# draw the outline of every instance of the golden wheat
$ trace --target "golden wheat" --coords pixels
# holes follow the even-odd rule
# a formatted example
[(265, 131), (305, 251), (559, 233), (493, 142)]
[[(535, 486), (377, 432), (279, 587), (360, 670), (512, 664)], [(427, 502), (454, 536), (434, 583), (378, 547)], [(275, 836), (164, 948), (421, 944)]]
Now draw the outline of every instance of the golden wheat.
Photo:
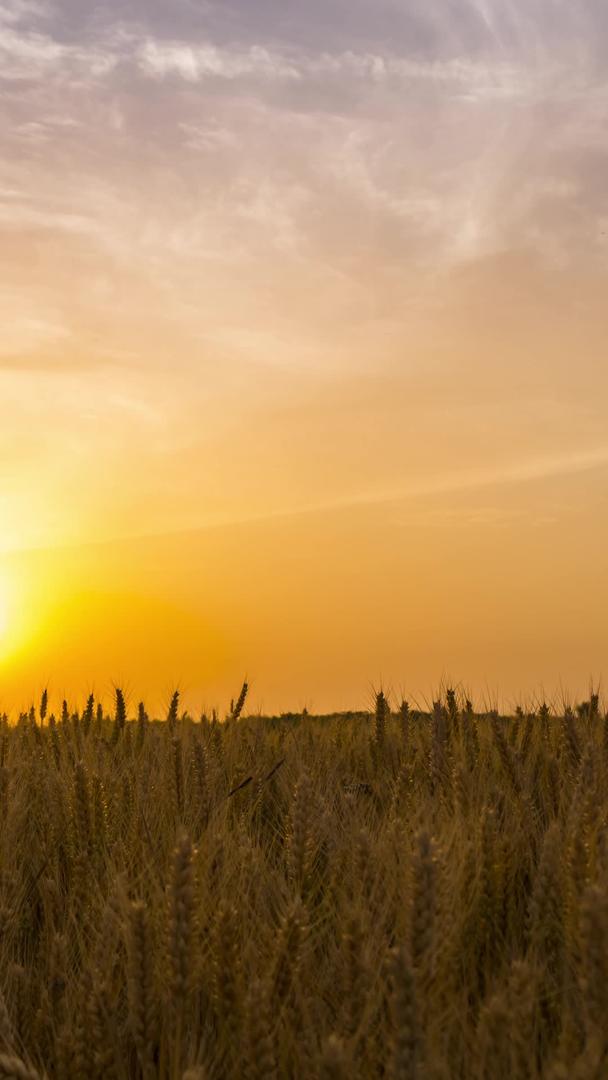
[(133, 720), (119, 688), (109, 716), (90, 695), (81, 712), (62, 702), (59, 717), (49, 711), (49, 695), (16, 721), (0, 718), (0, 1076), (57, 1080), (142, 1080), (400, 1077), (404, 1080), (604, 1080), (608, 1075), (608, 725), (596, 699), (556, 717), (544, 703), (534, 715), (475, 714), (452, 690), (426, 714), (404, 703), (394, 715), (381, 692), (371, 712), (324, 717), (257, 717), (245, 715), (246, 683), (222, 724), (216, 712), (197, 721), (182, 712), (175, 693), (165, 723), (152, 720), (141, 703)]

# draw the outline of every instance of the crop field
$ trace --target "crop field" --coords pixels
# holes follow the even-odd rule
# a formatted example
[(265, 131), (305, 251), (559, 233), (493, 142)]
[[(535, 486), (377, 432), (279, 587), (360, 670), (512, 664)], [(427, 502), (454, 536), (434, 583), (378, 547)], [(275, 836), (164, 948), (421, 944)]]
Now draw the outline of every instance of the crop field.
[(396, 1080), (596, 1080), (608, 1077), (608, 727), (596, 697), (559, 717), (545, 706), (509, 717), (475, 711), (451, 691), (427, 713), (377, 697), (374, 712), (326, 716), (246, 716), (246, 686), (225, 719), (182, 715), (177, 693), (165, 719), (151, 720), (142, 704), (132, 716), (119, 689), (109, 716), (91, 697), (83, 710), (49, 716), (46, 696), (28, 715), (0, 721), (0, 1076), (68, 1080), (159, 1078), (178, 1080), (387, 1077)]

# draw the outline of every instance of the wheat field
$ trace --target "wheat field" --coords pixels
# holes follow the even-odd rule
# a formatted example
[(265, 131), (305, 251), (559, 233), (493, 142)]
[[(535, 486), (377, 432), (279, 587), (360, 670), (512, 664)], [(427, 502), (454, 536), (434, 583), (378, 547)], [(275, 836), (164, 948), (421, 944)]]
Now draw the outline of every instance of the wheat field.
[(91, 697), (83, 710), (47, 716), (47, 699), (13, 723), (3, 716), (0, 734), (0, 1076), (24, 1078), (169, 1078), (175, 1080), (383, 1077), (399, 1080), (600, 1080), (608, 1075), (608, 726), (596, 698), (557, 717), (545, 705), (526, 715), (475, 714), (452, 690), (427, 713), (391, 707), (381, 691), (370, 714), (266, 717), (245, 715), (246, 685), (225, 720), (181, 714), (177, 693), (163, 722), (151, 720), (142, 704), (132, 720), (120, 689), (110, 716)]

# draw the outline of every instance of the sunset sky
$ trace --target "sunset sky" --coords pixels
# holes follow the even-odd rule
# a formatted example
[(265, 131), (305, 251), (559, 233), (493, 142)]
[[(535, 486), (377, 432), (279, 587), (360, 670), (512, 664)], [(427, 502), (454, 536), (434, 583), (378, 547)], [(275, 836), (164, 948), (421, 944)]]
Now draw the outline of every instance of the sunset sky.
[(54, 695), (83, 696), (91, 686), (109, 698), (113, 681), (160, 706), (177, 683), (191, 707), (224, 705), (248, 674), (256, 709), (337, 708), (368, 704), (372, 684), (424, 700), (443, 678), (463, 682), (475, 696), (513, 702), (564, 688), (579, 696), (608, 669), (608, 4), (589, 0), (111, 0), (0, 0), (0, 707), (22, 707), (48, 680)]

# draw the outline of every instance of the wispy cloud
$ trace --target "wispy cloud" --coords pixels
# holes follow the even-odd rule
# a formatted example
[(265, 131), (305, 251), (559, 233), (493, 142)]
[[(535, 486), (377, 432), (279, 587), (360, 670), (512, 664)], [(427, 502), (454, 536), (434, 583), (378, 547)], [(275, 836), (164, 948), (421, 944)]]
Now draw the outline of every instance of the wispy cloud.
[(543, 73), (533, 73), (524, 67), (502, 61), (491, 63), (463, 58), (421, 61), (388, 54), (360, 53), (350, 51), (313, 55), (292, 50), (288, 53), (273, 52), (260, 45), (253, 45), (246, 49), (204, 43), (196, 46), (177, 41), (148, 40), (137, 49), (137, 59), (144, 74), (159, 78), (176, 75), (193, 84), (213, 77), (232, 81), (255, 78), (285, 81), (334, 81), (354, 80), (375, 85), (385, 84), (395, 90), (401, 86), (417, 82), (434, 84), (469, 100), (525, 97), (538, 85)]
[[(391, 490), (364, 491), (325, 501), (313, 502), (296, 507), (284, 508), (243, 519), (234, 519), (235, 525), (238, 521), (269, 520), (275, 518), (314, 514), (352, 508), (408, 503), (431, 496), (437, 496), (479, 491), (485, 489), (491, 491), (497, 488), (524, 485), (606, 469), (608, 465), (608, 446), (601, 446), (591, 450), (574, 451), (562, 456), (550, 456), (518, 461), (488, 469), (483, 468), (449, 472)], [(497, 512), (493, 509), (490, 516), (494, 516)]]
[(39, 2), (36, 0), (3, 0), (0, 4), (0, 25), (4, 24), (13, 25), (18, 24), (29, 18), (43, 19), (51, 17), (52, 8), (48, 4)]
[(24, 316), (15, 318), (13, 313), (3, 324), (3, 329), (0, 335), (0, 368), (6, 366), (6, 361), (23, 362), (24, 356), (60, 342), (64, 342), (70, 335), (68, 328), (63, 323), (50, 321), (37, 316)]
[(298, 68), (279, 55), (255, 44), (245, 51), (239, 51), (219, 48), (211, 44), (204, 44), (194, 47), (184, 42), (167, 43), (156, 41), (147, 41), (138, 49), (138, 57), (141, 68), (147, 74), (158, 77), (175, 74), (188, 81), (196, 82), (204, 78), (213, 77), (230, 80), (253, 76), (268, 79), (296, 79), (301, 76)]
[(448, 474), (401, 490), (363, 494), (356, 498), (356, 502), (390, 502), (423, 496), (531, 483), (603, 469), (608, 466), (608, 446), (601, 446), (590, 450), (574, 450), (568, 454), (523, 460), (490, 469), (476, 469)]
[(102, 46), (71, 45), (62, 43), (49, 34), (32, 31), (23, 31), (11, 25), (3, 25), (0, 21), (0, 82), (40, 79), (56, 72), (62, 72), (65, 77), (84, 77), (89, 81), (108, 75), (118, 63), (119, 57), (115, 52)]
[[(11, 301), (3, 310), (0, 349), (5, 368), (61, 372), (65, 365), (171, 375), (185, 426), (201, 403), (215, 417), (228, 407), (227, 386), (255, 417), (269, 398), (285, 406), (306, 387), (396, 370), (403, 374), (402, 398), (423, 416), (431, 391), (443, 403), (446, 429), (456, 425), (450, 408), (461, 369), (475, 399), (500, 396), (498, 368), (509, 369), (506, 409), (515, 412), (522, 383), (537, 404), (550, 391), (571, 409), (574, 367), (567, 354), (572, 346), (589, 385), (601, 383), (601, 289), (607, 262), (605, 191), (608, 159), (601, 141), (608, 117), (608, 84), (602, 59), (608, 40), (608, 17), (591, 0), (569, 5), (540, 0), (409, 1), (359, 0), (352, 4), (329, 0), (277, 7), (274, 0), (160, 4), (114, 0), (98, 6), (0, 0), (0, 242), (5, 256), (0, 274)], [(600, 421), (600, 392), (580, 412), (577, 436)], [(457, 453), (442, 443), (433, 462), (439, 476)], [(376, 493), (395, 478), (378, 459)], [(164, 407), (163, 391), (155, 384), (144, 407)], [(103, 399), (108, 416), (128, 413), (111, 395)], [(359, 429), (353, 419), (342, 444), (359, 447)], [(556, 440), (553, 428), (539, 444), (549, 453)], [(531, 424), (525, 434), (533, 457), (538, 450)], [(466, 474), (457, 483), (486, 483), (482, 476)]]

